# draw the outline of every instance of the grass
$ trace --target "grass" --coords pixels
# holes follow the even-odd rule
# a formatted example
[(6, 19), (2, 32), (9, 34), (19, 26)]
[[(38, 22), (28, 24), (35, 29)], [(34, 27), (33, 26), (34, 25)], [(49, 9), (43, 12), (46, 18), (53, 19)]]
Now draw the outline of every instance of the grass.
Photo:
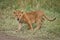
[[(30, 5), (28, 5), (28, 3), (25, 3), (28, 6), (25, 8), (23, 7), (24, 12), (26, 10), (26, 11), (31, 11), (31, 10), (43, 10), (47, 16), (48, 15), (49, 17), (53, 18), (53, 17), (56, 17), (56, 20), (52, 22), (50, 22), (46, 20), (44, 22), (41, 29), (36, 31), (33, 31), (33, 32), (29, 30), (27, 30), (27, 25), (24, 26), (24, 27), (22, 27), (21, 31), (18, 32), (15, 32), (16, 29), (17, 29), (18, 26), (18, 23), (17, 20), (14, 18), (14, 16), (13, 16), (13, 12), (16, 7), (17, 10), (20, 10), (21, 8), (19, 7), (19, 5), (16, 4), (17, 1), (13, 0), (12, 1), (6, 0), (4, 2), (3, 0), (0, 0), (0, 4), (1, 6), (0, 6), (0, 14), (1, 14), (1, 17), (0, 17), (0, 32), (5, 32), (7, 34), (12, 36), (16, 36), (24, 39), (27, 39), (27, 40), (60, 40), (60, 11), (59, 11), (60, 10), (59, 7), (60, 7), (60, 5), (57, 6), (54, 6), (55, 3), (56, 3), (56, 5), (59, 3), (59, 0), (58, 1), (55, 0), (55, 1), (53, 1), (54, 4), (52, 4), (53, 6), (52, 9), (49, 4), (46, 5), (46, 2), (45, 5), (43, 5), (42, 7), (39, 6), (38, 8), (35, 8), (35, 7), (30, 7)], [(48, 1), (47, 3), (49, 2), (49, 0)], [(57, 8), (55, 9), (55, 7)], [(57, 11), (56, 9), (58, 9)], [(55, 1), (57, 1), (55, 2)], [(12, 4), (10, 5), (10, 4)], [(22, 6), (22, 4), (21, 5)], [(12, 2), (12, 3), (11, 2)], [(34, 4), (34, 3), (33, 3)], [(47, 6), (48, 5), (48, 6)]]
[[(3, 16), (2, 14), (2, 19), (0, 21), (1, 22), (0, 25), (0, 30), (4, 32), (9, 35), (20, 37), (26, 39), (27, 39), (31, 40), (29, 39), (34, 40), (40, 40), (38, 39), (45, 40), (59, 40), (60, 38), (60, 21), (59, 23), (60, 18), (59, 20), (60, 14), (58, 13), (54, 13), (50, 11), (46, 10), (44, 10), (46, 14), (47, 15), (51, 17), (55, 17), (54, 16), (58, 19), (54, 20), (56, 21), (50, 22), (46, 20), (45, 21), (43, 24), (41, 29), (36, 31), (35, 33), (33, 30), (33, 32), (29, 30), (27, 30), (26, 24), (24, 27), (23, 26), (21, 31), (16, 33), (15, 30), (17, 29), (18, 23), (16, 19), (15, 19), (13, 15), (13, 11), (11, 10), (10, 9), (7, 13), (5, 9), (3, 13), (5, 14)], [(8, 15), (8, 13), (9, 13), (9, 14)]]

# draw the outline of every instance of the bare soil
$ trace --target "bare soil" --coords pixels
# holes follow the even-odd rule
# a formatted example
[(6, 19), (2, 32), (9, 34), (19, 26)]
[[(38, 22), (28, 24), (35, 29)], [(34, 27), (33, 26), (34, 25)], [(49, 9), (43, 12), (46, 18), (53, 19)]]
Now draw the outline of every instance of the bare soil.
[(26, 39), (15, 37), (17, 36), (12, 36), (5, 34), (7, 33), (0, 32), (0, 40), (24, 40)]

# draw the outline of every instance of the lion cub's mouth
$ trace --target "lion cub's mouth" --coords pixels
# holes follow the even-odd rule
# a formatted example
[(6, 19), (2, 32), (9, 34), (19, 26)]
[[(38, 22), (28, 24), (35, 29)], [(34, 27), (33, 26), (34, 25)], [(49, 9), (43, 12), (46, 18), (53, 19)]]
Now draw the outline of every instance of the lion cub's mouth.
[(20, 23), (24, 23), (26, 22), (21, 19), (20, 21), (19, 18), (17, 18), (17, 21)]
[(17, 21), (19, 21), (19, 18), (17, 18)]

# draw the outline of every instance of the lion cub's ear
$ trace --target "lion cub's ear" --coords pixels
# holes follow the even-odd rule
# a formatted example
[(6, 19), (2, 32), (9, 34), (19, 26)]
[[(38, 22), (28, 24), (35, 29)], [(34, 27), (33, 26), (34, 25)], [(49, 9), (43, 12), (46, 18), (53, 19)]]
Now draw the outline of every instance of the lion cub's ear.
[(13, 13), (15, 14), (15, 10)]
[(24, 13), (23, 11), (22, 14)]
[(15, 14), (17, 12), (14, 11), (13, 13)]
[(27, 12), (22, 12), (22, 14), (25, 14)]

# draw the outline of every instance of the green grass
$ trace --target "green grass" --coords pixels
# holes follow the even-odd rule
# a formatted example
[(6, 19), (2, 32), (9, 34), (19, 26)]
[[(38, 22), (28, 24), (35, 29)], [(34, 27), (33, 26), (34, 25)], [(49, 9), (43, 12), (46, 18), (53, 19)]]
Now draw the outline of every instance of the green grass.
[(33, 32), (29, 30), (27, 30), (27, 26), (26, 25), (23, 27), (22, 27), (21, 31), (17, 32), (14, 31), (17, 29), (18, 25), (18, 21), (14, 18), (13, 13), (13, 12), (14, 11), (10, 10), (7, 12), (5, 9), (3, 12), (1, 11), (4, 15), (2, 15), (2, 19), (0, 21), (0, 30), (8, 34), (9, 35), (20, 37), (26, 39), (37, 40), (41, 39), (42, 40), (59, 40), (60, 38), (60, 21), (59, 23), (60, 18), (60, 14), (59, 13), (55, 13), (47, 10), (44, 10), (46, 14), (47, 15), (52, 18), (55, 16), (57, 19), (55, 21), (51, 22), (50, 22), (46, 20), (45, 21), (43, 24), (41, 29), (36, 31), (35, 33), (33, 30)]
[[(59, 9), (60, 5), (57, 4), (60, 4), (59, 0), (55, 1), (57, 0), (52, 0), (52, 3), (54, 3), (54, 4), (50, 4), (54, 7), (51, 8), (49, 4), (51, 1), (49, 0), (41, 7), (40, 6), (37, 8), (35, 7), (31, 7), (30, 4), (32, 5), (34, 6), (34, 3), (32, 4), (31, 3), (30, 1), (26, 3), (25, 2), (26, 8), (22, 7), (21, 8), (22, 4), (21, 5), (20, 7), (17, 3), (16, 5), (17, 1), (15, 0), (10, 0), (12, 1), (8, 0), (4, 0), (6, 1), (0, 0), (0, 15), (1, 13), (0, 22), (0, 31), (4, 32), (9, 35), (20, 37), (28, 40), (60, 40), (60, 7)], [(27, 30), (27, 27), (29, 26), (26, 25), (22, 27), (21, 31), (17, 32), (14, 31), (16, 30), (18, 26), (18, 22), (13, 15), (14, 9), (20, 10), (23, 9), (25, 11), (40, 10), (43, 10), (46, 15), (52, 18), (55, 17), (56, 17), (56, 20), (52, 22), (50, 22), (46, 20), (44, 22), (41, 29), (36, 31), (33, 31), (33, 32), (29, 30)], [(38, 3), (40, 3), (40, 0), (38, 0)], [(58, 6), (55, 6), (53, 5), (55, 4)], [(44, 0), (42, 0), (41, 5), (43, 1)], [(30, 2), (30, 3), (29, 4), (29, 2)], [(37, 2), (36, 1), (36, 3), (37, 3)], [(36, 5), (36, 4), (35, 3), (35, 5)]]

